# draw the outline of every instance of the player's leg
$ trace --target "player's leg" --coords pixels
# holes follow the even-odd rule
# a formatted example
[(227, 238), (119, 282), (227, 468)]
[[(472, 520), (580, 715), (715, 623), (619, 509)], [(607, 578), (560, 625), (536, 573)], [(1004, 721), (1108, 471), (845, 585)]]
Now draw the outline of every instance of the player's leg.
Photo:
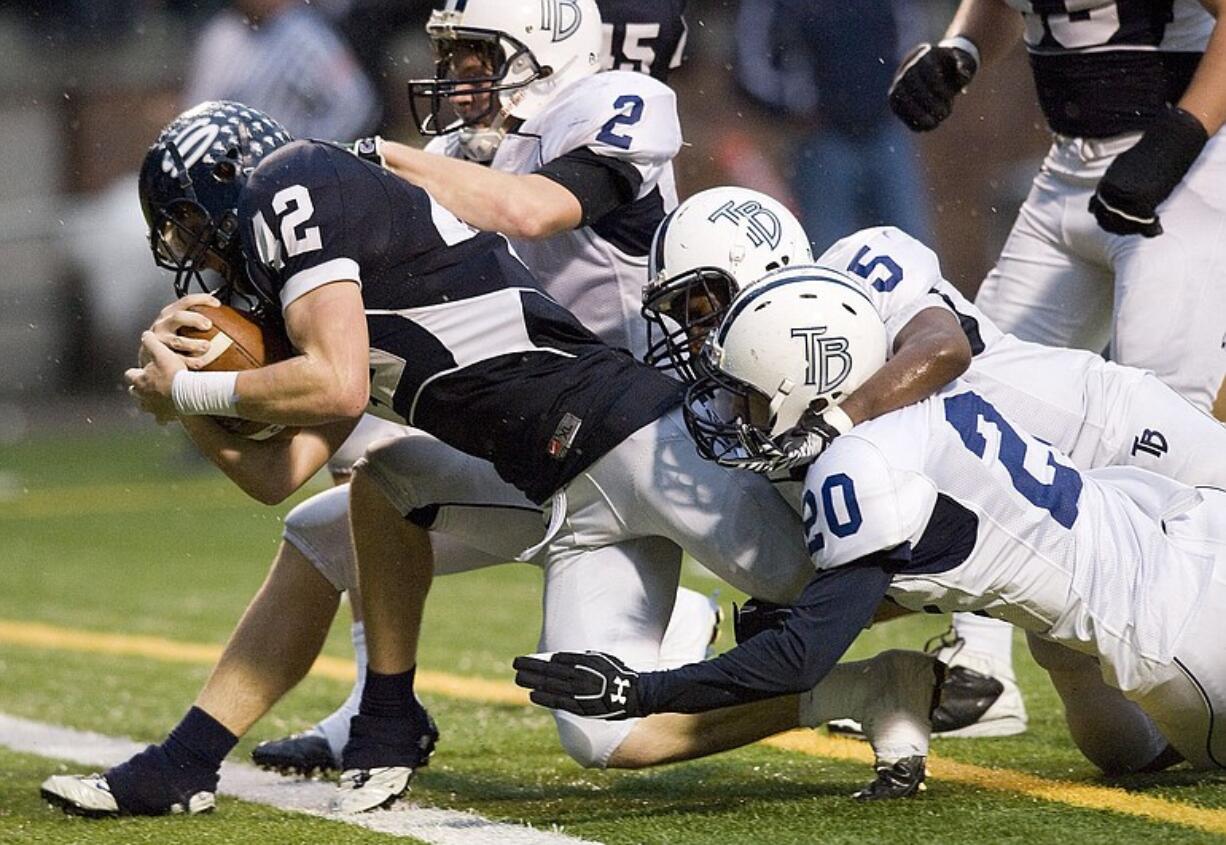
[(1064, 705), (1066, 721), (1073, 741), (1090, 762), (1110, 776), (1159, 768), (1164, 764), (1177, 762), (1179, 757), (1172, 757), (1165, 738), (1142, 708), (1105, 683), (1099, 662), (1093, 657), (1029, 634), (1027, 638), (1031, 653), (1040, 667), (1046, 670)]
[[(878, 754), (887, 765), (925, 755), (936, 677), (932, 658), (911, 652), (889, 652), (866, 661), (838, 665), (812, 692), (699, 715), (661, 714), (638, 720), (612, 721), (582, 718), (563, 712), (554, 712), (563, 748), (580, 764), (589, 767), (640, 768), (696, 758), (735, 748), (799, 726), (815, 727), (831, 719), (850, 716), (865, 721)], [(661, 537), (639, 538), (597, 548), (586, 546), (584, 528), (591, 529), (595, 514), (584, 512), (583, 491), (576, 491), (577, 521), (579, 532), (563, 532), (549, 548), (545, 574), (544, 622), (540, 648), (544, 652), (596, 650), (615, 654), (636, 670), (659, 669), (660, 643), (667, 625), (680, 567), (680, 549)], [(916, 789), (923, 776), (922, 764), (909, 786)], [(887, 797), (901, 797), (905, 789)]]
[(1220, 281), (1226, 270), (1226, 211), (1215, 209), (1195, 193), (1194, 186), (1181, 186), (1161, 208), (1164, 235), (1154, 238), (1108, 236), (1116, 283), (1115, 315), (1111, 357), (1119, 363), (1149, 370), (1204, 412), (1212, 410), (1226, 371), (1222, 315), (1226, 313), (1226, 288)]
[(1088, 397), (1095, 417), (1102, 420), (1102, 460), (1092, 466), (1121, 465), (1136, 466), (1191, 485), (1226, 487), (1226, 425), (1185, 399), (1151, 373), (1103, 361), (1087, 378)]
[[(1183, 629), (1178, 632), (1173, 659), (1150, 669), (1150, 680), (1141, 694), (1129, 694), (1147, 713), (1173, 747), (1197, 769), (1226, 769), (1226, 726), (1222, 715), (1226, 713), (1226, 650), (1222, 646), (1223, 620), (1226, 616), (1226, 516), (1226, 492), (1205, 489), (1200, 504), (1165, 521), (1164, 532), (1177, 547), (1196, 556), (1184, 569), (1182, 592), (1196, 591), (1197, 600), (1180, 602), (1189, 608), (1178, 621)], [(1210, 571), (1200, 571), (1200, 561), (1213, 560)], [(1162, 581), (1151, 584), (1151, 590), (1162, 590)]]
[(1002, 330), (1025, 340), (1052, 346), (1078, 348), (1100, 353), (1109, 341), (1111, 325), (1112, 277), (1106, 265), (1076, 254), (1064, 223), (1072, 202), (1071, 187), (1055, 173), (1040, 172), (1034, 182), (997, 261), (982, 284), (975, 299), (976, 306)]
[(192, 813), (212, 810), (220, 763), (246, 731), (304, 676), (319, 653), (337, 608), (339, 592), (294, 548), (284, 542), (262, 587), (251, 602), (194, 705), (166, 739), (97, 777), (52, 776), (41, 787), (45, 798), (70, 812), (91, 815), (159, 815), (176, 809)]

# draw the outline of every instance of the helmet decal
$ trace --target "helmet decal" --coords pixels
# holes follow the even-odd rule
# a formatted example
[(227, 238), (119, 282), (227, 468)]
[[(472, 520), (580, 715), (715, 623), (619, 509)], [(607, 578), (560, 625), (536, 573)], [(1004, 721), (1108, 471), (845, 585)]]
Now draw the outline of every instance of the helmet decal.
[[(222, 129), (209, 118), (205, 117), (190, 124), (170, 140), (177, 149), (182, 160), (182, 166), (188, 170), (204, 157), (216, 140)], [(162, 171), (173, 178), (178, 178), (175, 160), (168, 148), (162, 162)], [(224, 148), (220, 151), (224, 154)]]
[(744, 220), (749, 241), (756, 247), (766, 246), (770, 249), (778, 249), (783, 235), (783, 225), (777, 215), (757, 201), (751, 200), (738, 204), (730, 199), (717, 209), (706, 219), (713, 224), (722, 219), (730, 220), (738, 228)]
[(828, 393), (834, 391), (851, 373), (854, 363), (849, 352), (850, 344), (846, 337), (826, 337), (828, 327), (792, 327), (789, 336), (802, 342), (806, 360), (805, 385), (816, 388), (818, 393)]
[(583, 14), (576, 0), (542, 0), (541, 5), (542, 9), (541, 29), (552, 33), (552, 42), (556, 43), (565, 40), (577, 32), (582, 22)]

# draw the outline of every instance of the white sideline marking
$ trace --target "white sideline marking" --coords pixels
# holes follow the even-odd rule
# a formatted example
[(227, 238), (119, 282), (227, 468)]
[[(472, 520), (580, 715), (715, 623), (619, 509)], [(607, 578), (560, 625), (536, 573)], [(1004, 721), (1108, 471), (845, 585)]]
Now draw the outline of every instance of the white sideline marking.
[[(320, 781), (296, 781), (240, 763), (226, 762), (222, 768), (219, 792), (224, 795), (289, 811), (307, 814), (399, 837), (412, 837), (437, 845), (482, 845), (495, 841), (502, 845), (595, 845), (590, 841), (557, 832), (489, 820), (475, 813), (415, 806), (401, 802), (394, 809), (354, 815), (329, 814), (323, 808), (327, 807), (335, 788), (332, 784)], [(0, 713), (0, 745), (15, 751), (71, 761), (79, 765), (105, 768), (125, 760), (146, 746), (127, 739), (70, 729), (24, 719)]]

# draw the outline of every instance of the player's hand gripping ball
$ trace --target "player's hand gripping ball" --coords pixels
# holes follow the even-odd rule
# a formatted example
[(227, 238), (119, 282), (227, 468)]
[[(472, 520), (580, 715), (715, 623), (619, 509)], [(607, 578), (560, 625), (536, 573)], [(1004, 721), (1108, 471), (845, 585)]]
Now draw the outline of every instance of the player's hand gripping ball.
[[(288, 343), (280, 329), (256, 321), (247, 313), (228, 306), (197, 303), (189, 306), (188, 311), (205, 317), (209, 327), (204, 328), (199, 325), (184, 325), (178, 329), (177, 336), (198, 342), (193, 348), (200, 350), (193, 358), (192, 369), (209, 372), (239, 371), (258, 368), (286, 359), (292, 353)], [(253, 440), (265, 440), (282, 431), (284, 427), (263, 422), (227, 417), (213, 417), (217, 423), (231, 433)], [(206, 349), (199, 342), (207, 343)]]

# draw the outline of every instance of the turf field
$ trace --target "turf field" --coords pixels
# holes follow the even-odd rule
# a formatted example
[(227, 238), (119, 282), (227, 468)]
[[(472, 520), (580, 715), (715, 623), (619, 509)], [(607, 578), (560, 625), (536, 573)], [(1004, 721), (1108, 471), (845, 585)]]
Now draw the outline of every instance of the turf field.
[[(1018, 739), (938, 742), (927, 793), (914, 801), (861, 807), (846, 797), (867, 778), (864, 745), (809, 732), (713, 759), (641, 773), (605, 773), (580, 770), (558, 749), (548, 713), (523, 705), (511, 686), (510, 658), (534, 646), (541, 586), (536, 571), (522, 564), (437, 580), (430, 602), (424, 639), (422, 696), (444, 731), (436, 758), (415, 783), (413, 798), (423, 806), (469, 810), (491, 818), (607, 843), (850, 842), (1203, 842), (1226, 839), (1226, 777), (1201, 779), (1177, 770), (1162, 776), (1111, 782), (1099, 779), (1069, 744), (1054, 694), (1027, 658), (1019, 661), (1032, 730)], [(142, 427), (127, 433), (30, 440), (0, 451), (0, 713), (142, 741), (158, 741), (183, 712), (206, 677), (209, 662), (262, 578), (279, 536), (280, 510), (252, 504), (211, 468), (192, 460), (174, 431)], [(41, 804), (36, 787), (47, 774), (81, 767), (0, 749), (0, 843), (308, 843), (399, 841), (389, 836), (223, 797), (212, 817), (93, 822), (67, 818)], [(245, 759), (253, 744), (306, 726), (346, 695), (348, 622), (343, 609), (318, 670), (243, 741), (231, 759)], [(866, 633), (855, 649), (859, 655), (890, 646), (918, 646), (945, 626), (939, 617), (893, 622)], [(709, 591), (719, 584), (689, 572), (690, 585)]]

